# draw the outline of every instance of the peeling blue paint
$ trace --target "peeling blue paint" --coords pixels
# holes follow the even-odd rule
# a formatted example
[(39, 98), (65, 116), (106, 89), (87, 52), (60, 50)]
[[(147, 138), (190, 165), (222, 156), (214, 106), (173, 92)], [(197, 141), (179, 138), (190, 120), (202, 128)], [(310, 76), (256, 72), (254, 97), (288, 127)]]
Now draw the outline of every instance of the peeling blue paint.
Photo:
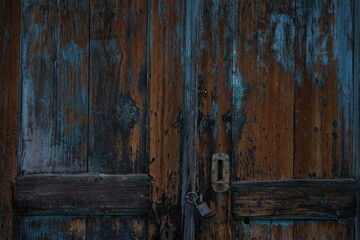
[(286, 72), (294, 72), (295, 62), (294, 44), (295, 36), (295, 26), (292, 18), (285, 14), (272, 14), (270, 20), (271, 18), (271, 29), (275, 28), (273, 40), (272, 48), (276, 53), (276, 57), (277, 61), (281, 63)]
[(286, 227), (293, 226), (293, 221), (291, 220), (251, 220), (252, 225), (253, 224), (260, 225), (273, 226), (279, 226)]
[(68, 63), (74, 66), (79, 66), (82, 64), (83, 58), (83, 52), (84, 52), (76, 43), (72, 42), (71, 42), (64, 47), (61, 52), (63, 60)]
[(242, 76), (240, 75), (239, 71), (235, 71), (232, 75), (232, 79), (233, 97), (233, 103), (237, 111), (241, 109), (242, 99), (244, 97), (246, 90)]
[(334, 46), (334, 53), (338, 66), (338, 81), (339, 111), (339, 115), (343, 117), (344, 135), (344, 147), (343, 145), (344, 152), (342, 164), (342, 170), (347, 172), (348, 156), (349, 155), (348, 151), (349, 139), (348, 134), (351, 129), (351, 122), (353, 118), (353, 104), (352, 100), (353, 84), (353, 55), (352, 51), (353, 39), (352, 1), (348, 0), (344, 0), (342, 1), (336, 1), (335, 6), (335, 23), (333, 44)]

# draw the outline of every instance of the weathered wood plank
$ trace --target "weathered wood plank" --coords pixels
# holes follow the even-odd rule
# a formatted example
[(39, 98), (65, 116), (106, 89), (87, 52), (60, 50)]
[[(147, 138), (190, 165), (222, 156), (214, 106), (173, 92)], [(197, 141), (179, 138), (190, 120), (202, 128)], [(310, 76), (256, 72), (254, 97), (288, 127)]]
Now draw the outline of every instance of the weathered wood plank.
[(354, 63), (354, 109), (353, 142), (353, 149), (354, 151), (353, 156), (354, 172), (354, 176), (357, 181), (357, 212), (355, 220), (355, 239), (360, 240), (360, 65), (358, 64), (360, 61), (360, 1), (354, 1), (354, 60), (353, 65)]
[(87, 137), (86, 133), (87, 123), (87, 111), (88, 45), (88, 6), (87, 1), (62, 1), (22, 0), (21, 62), (22, 66), (21, 72), (22, 82), (22, 153), (21, 174), (36, 173), (80, 172), (86, 170)]
[(128, 239), (141, 240), (146, 239), (146, 219), (141, 217), (131, 217), (125, 216), (115, 217), (108, 216), (104, 217), (87, 217), (86, 238), (87, 240), (110, 239)]
[(3, 0), (0, 3), (0, 91), (0, 179), (0, 235), (2, 240), (11, 240), (15, 238), (14, 232), (15, 226), (15, 218), (12, 204), (14, 200), (14, 193), (16, 190), (15, 177), (16, 179), (17, 163), (18, 123), (18, 107), (19, 101), (18, 97), (19, 87), (18, 80), (20, 44), (20, 21), (19, 17), (20, 13), (20, 5), (19, 1)]
[(223, 193), (215, 193), (211, 186), (211, 164), (212, 154), (219, 152), (223, 152), (232, 155), (232, 128), (231, 124), (232, 110), (231, 104), (232, 100), (232, 77), (233, 49), (236, 38), (236, 35), (234, 30), (235, 20), (236, 5), (234, 1), (212, 1), (203, 1), (200, 5), (199, 16), (198, 49), (197, 70), (198, 92), (197, 105), (198, 105), (197, 128), (197, 178), (198, 184), (197, 189), (204, 195), (204, 199), (211, 205), (212, 217), (208, 218), (198, 218), (197, 223), (197, 230), (198, 234), (197, 239), (231, 239), (230, 212), (230, 201), (229, 192)]
[(295, 134), (294, 178), (319, 178), (352, 177), (352, 131), (353, 105), (352, 101), (353, 93), (353, 68), (352, 59), (353, 37), (352, 0), (341, 1), (313, 0), (299, 0), (296, 4), (297, 25), (296, 30), (297, 39), (296, 50), (296, 60), (297, 64), (295, 98), (295, 119), (296, 123)]
[[(234, 180), (270, 180), (291, 179), (293, 175), (293, 154), (294, 148), (293, 144), (294, 130), (294, 84), (295, 60), (295, 10), (293, 1), (275, 0), (237, 1), (236, 20), (236, 43), (233, 51), (234, 59), (232, 74), (233, 99), (232, 103), (233, 111), (232, 121), (233, 143), (233, 152), (232, 156), (233, 162)], [(240, 236), (244, 234), (240, 221), (233, 221), (234, 236)], [(255, 236), (265, 227), (250, 224), (247, 229)], [(288, 236), (292, 231), (292, 225), (283, 226), (283, 230)]]
[(238, 41), (233, 53), (237, 55), (233, 72), (233, 99), (234, 115), (233, 119), (234, 143), (234, 168), (237, 180), (260, 180), (287, 179), (292, 178), (293, 170), (293, 138), (294, 82), (293, 78), (295, 66), (294, 48), (295, 36), (294, 5), (291, 1), (278, 0), (256, 1), (239, 1), (237, 25)]
[(259, 218), (271, 218), (296, 219), (329, 218), (350, 217), (355, 215), (356, 203), (356, 181), (353, 179), (331, 179), (317, 180), (293, 179), (295, 180), (273, 181), (237, 182), (232, 184), (232, 189), (233, 211), (235, 218), (240, 219), (244, 217)]
[(183, 110), (183, 88), (182, 75), (183, 71), (182, 58), (183, 54), (182, 43), (184, 27), (183, 26), (183, 18), (184, 10), (183, 1), (165, 1), (154, 0), (149, 2), (149, 21), (150, 83), (149, 99), (150, 105), (149, 122), (150, 174), (154, 180), (151, 183), (151, 209), (149, 214), (148, 239), (158, 239), (162, 236), (169, 239), (181, 236), (181, 211), (180, 207), (181, 171), (181, 129), (184, 123), (182, 118)]
[(294, 235), (293, 239), (307, 239), (326, 240), (330, 239), (343, 240), (347, 240), (354, 239), (354, 230), (353, 219), (340, 219), (339, 221), (331, 222), (321, 222), (317, 221), (311, 222), (312, 221), (303, 222), (305, 221), (299, 222), (294, 222)]
[(44, 175), (32, 175), (18, 178), (18, 198), (17, 202), (20, 213), (25, 214), (107, 214), (133, 215), (146, 214), (148, 207), (148, 175), (115, 175), (93, 174), (52, 175)]
[(184, 36), (183, 49), (184, 53), (182, 62), (183, 62), (184, 102), (184, 124), (182, 128), (183, 132), (182, 147), (182, 162), (181, 197), (182, 223), (182, 235), (183, 239), (192, 240), (196, 240), (195, 215), (196, 213), (193, 205), (188, 203), (185, 199), (186, 194), (191, 191), (197, 191), (196, 187), (197, 177), (196, 135), (197, 131), (197, 88), (198, 90), (196, 61), (198, 48), (197, 48), (199, 25), (199, 1), (185, 0), (184, 5), (185, 10), (184, 17), (184, 24), (185, 28), (183, 38)]
[(37, 240), (41, 239), (46, 240), (54, 239), (59, 240), (86, 240), (86, 219), (82, 217), (68, 216), (24, 216), (20, 218), (19, 224), (21, 230), (19, 233), (19, 240)]
[(262, 240), (292, 240), (297, 238), (293, 238), (293, 221), (275, 220), (247, 220), (240, 223), (236, 224), (237, 228), (235, 236), (234, 234), (234, 239), (241, 239)]
[[(353, 21), (352, 16), (353, 0), (342, 1), (320, 0), (313, 1), (307, 0), (296, 0), (296, 62), (295, 113), (295, 129), (294, 178), (325, 178), (352, 177), (352, 160), (353, 104), (352, 100), (353, 96), (353, 66), (352, 62), (353, 32)], [(307, 229), (306, 224), (302, 224), (301, 231), (294, 231), (294, 239), (313, 237), (317, 239), (323, 239), (323, 229), (328, 229), (330, 237), (334, 239), (351, 239), (346, 237), (335, 234), (338, 230), (343, 232), (352, 227), (353, 223), (352, 218), (342, 223), (342, 227), (319, 222), (309, 224)], [(308, 236), (303, 235), (308, 232)]]
[(147, 60), (146, 49), (147, 19), (147, 6), (145, 0), (124, 0), (120, 1), (110, 0), (91, 0), (91, 8), (90, 57), (90, 87), (89, 156), (89, 171), (111, 173), (145, 173), (147, 166), (146, 153), (147, 81)]

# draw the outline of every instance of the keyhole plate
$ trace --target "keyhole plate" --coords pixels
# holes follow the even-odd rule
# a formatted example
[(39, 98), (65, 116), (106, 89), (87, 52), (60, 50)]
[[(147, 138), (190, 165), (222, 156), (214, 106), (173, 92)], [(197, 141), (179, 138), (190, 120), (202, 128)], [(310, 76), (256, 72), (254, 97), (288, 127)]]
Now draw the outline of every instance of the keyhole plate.
[(212, 170), (211, 179), (212, 187), (215, 192), (224, 192), (228, 190), (229, 188), (229, 176), (230, 172), (229, 165), (229, 158), (228, 154), (224, 153), (214, 153), (212, 157)]

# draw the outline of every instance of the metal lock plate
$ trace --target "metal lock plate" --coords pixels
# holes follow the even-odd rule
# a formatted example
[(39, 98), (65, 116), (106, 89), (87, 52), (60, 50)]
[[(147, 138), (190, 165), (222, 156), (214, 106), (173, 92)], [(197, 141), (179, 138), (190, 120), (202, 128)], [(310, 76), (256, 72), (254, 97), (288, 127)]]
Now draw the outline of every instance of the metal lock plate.
[(215, 192), (224, 192), (228, 190), (229, 188), (230, 172), (229, 159), (229, 155), (225, 153), (214, 153), (212, 157), (212, 166), (211, 181), (212, 187)]

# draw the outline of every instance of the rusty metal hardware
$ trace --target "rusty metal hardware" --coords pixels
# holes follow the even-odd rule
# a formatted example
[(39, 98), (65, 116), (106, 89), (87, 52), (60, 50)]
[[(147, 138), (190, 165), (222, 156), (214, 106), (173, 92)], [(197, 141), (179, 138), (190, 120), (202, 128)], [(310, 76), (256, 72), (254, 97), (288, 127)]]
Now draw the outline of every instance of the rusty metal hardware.
[(190, 204), (194, 204), (199, 213), (202, 217), (210, 215), (211, 211), (207, 203), (203, 201), (203, 199), (202, 194), (199, 195), (195, 192), (188, 192), (185, 197), (186, 201)]
[(212, 187), (215, 192), (226, 192), (229, 188), (230, 171), (229, 162), (229, 158), (228, 154), (224, 153), (214, 153), (212, 157), (212, 166), (211, 181)]

